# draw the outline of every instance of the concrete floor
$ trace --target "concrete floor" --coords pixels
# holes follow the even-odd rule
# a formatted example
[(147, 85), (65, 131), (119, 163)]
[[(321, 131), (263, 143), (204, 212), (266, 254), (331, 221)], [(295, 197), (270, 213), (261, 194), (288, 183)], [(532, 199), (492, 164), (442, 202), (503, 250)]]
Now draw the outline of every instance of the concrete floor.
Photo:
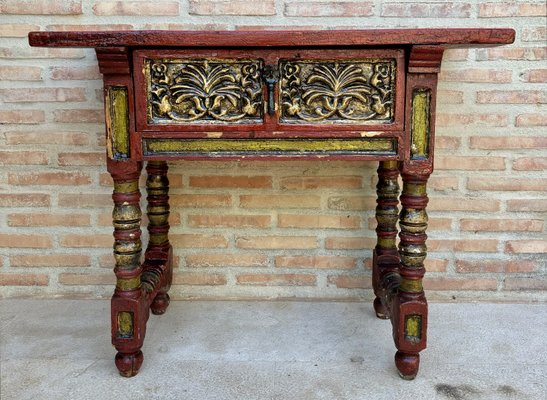
[(0, 400), (49, 399), (168, 399), (217, 400), (380, 399), (440, 399), (463, 400), (486, 399), (547, 399), (547, 305), (507, 304), (430, 304), (429, 348), (422, 352), (420, 373), (414, 382), (399, 379), (393, 363), (394, 348), (389, 322), (376, 319), (369, 304), (357, 303), (280, 302), (173, 302), (164, 317), (151, 316), (144, 348), (145, 361), (138, 376), (130, 379), (119, 377), (113, 362), (114, 351), (109, 342), (109, 302), (84, 300), (2, 300), (0, 304), (1, 332), (1, 391)]

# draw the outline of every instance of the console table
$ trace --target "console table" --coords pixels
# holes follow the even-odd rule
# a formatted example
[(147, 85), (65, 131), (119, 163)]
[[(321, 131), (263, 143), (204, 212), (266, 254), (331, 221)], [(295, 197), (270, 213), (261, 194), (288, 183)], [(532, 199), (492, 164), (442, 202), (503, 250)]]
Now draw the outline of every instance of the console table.
[[(396, 349), (395, 362), (401, 377), (413, 380), (419, 368), (419, 352), (426, 347), (427, 304), (422, 285), (426, 252), (427, 202), (426, 183), (433, 170), (435, 111), (437, 78), (444, 49), (457, 46), (495, 45), (513, 43), (513, 29), (403, 29), (395, 30), (218, 32), (168, 31), (71, 32), (31, 32), (28, 37), (32, 46), (95, 48), (103, 79), (107, 144), (106, 166), (114, 181), (113, 210), (115, 272), (117, 281), (111, 304), (112, 318), (112, 341), (118, 352), (114, 360), (121, 374), (128, 377), (136, 375), (143, 361), (142, 347), (149, 313), (163, 314), (169, 303), (168, 293), (172, 277), (172, 248), (168, 240), (169, 186), (167, 175), (169, 160), (217, 158), (240, 159), (354, 159), (379, 161), (377, 192), (377, 242), (373, 258), (374, 309), (378, 318), (391, 319)], [(143, 161), (147, 162), (146, 181), (149, 242), (141, 262), (141, 220), (139, 180)], [(403, 180), (402, 193), (399, 198), (398, 174)]]

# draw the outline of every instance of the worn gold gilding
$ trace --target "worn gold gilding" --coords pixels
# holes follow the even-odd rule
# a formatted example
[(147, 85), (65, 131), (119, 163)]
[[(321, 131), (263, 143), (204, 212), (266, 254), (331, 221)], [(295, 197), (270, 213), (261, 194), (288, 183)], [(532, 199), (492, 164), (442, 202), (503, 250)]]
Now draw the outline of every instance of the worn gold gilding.
[(135, 192), (139, 190), (139, 182), (136, 180), (132, 181), (130, 181), (114, 182), (114, 188), (115, 192), (122, 193), (130, 193)]
[(117, 336), (124, 338), (129, 338), (133, 336), (134, 329), (133, 324), (133, 313), (131, 312), (121, 311), (123, 312), (118, 312), (117, 317)]
[(425, 184), (421, 183), (413, 184), (415, 183), (406, 183), (404, 187), (403, 193), (407, 195), (416, 196), (426, 196), (427, 194), (427, 189)]
[(419, 293), (423, 291), (422, 281), (421, 280), (409, 279), (402, 279), (400, 285), (400, 289), (406, 292), (415, 293)]
[(305, 153), (340, 152), (376, 152), (395, 153), (395, 139), (386, 138), (384, 139), (366, 139), (348, 140), (334, 139), (312, 140), (286, 140), (246, 139), (242, 140), (196, 139), (179, 140), (173, 139), (145, 139), (145, 150), (148, 154), (161, 153), (221, 153), (238, 152), (242, 153), (279, 152)]
[(120, 278), (117, 279), (117, 281), (116, 285), (118, 289), (125, 291), (131, 290), (139, 288), (141, 283), (139, 275), (135, 277), (126, 279)]
[(384, 248), (395, 248), (396, 246), (396, 239), (394, 238), (390, 238), (378, 237), (377, 242), (378, 246)]
[(414, 89), (412, 98), (411, 131), (411, 159), (427, 159), (429, 155), (429, 149), (430, 113), (431, 91), (430, 89)]
[(127, 88), (122, 86), (113, 86), (108, 88), (106, 98), (107, 110), (106, 115), (107, 137), (107, 148), (108, 156), (112, 159), (129, 158), (130, 154), (129, 135), (129, 121), (128, 98)]

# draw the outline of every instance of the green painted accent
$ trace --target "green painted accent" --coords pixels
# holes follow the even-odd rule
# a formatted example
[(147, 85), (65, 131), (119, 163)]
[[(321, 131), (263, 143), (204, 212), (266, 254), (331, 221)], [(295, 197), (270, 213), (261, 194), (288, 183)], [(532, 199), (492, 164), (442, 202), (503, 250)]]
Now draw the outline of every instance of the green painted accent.
[(422, 315), (412, 314), (405, 316), (405, 340), (412, 342), (418, 342), (421, 340), (422, 320)]
[(107, 117), (107, 128), (110, 132), (109, 137), (111, 140), (111, 158), (116, 159), (126, 159), (130, 157), (129, 132), (128, 92), (126, 87), (118, 86), (113, 86), (108, 89), (107, 99), (109, 106), (109, 114)]
[(410, 150), (411, 154), (411, 159), (428, 159), (429, 154), (430, 117), (431, 89), (419, 88), (421, 89), (414, 89), (412, 97), (411, 135), (411, 146)]
[(299, 155), (312, 154), (363, 153), (373, 153), (396, 154), (396, 139), (392, 138), (370, 139), (370, 138), (363, 139), (236, 139), (144, 139), (145, 155), (153, 155), (157, 153), (173, 153), (177, 154), (200, 153), (217, 153), (221, 154), (232, 153), (246, 154), (251, 153), (283, 153), (290, 153)]
[(133, 331), (134, 333), (133, 324), (133, 313), (129, 312), (121, 311), (123, 312), (118, 312), (117, 317), (117, 337), (122, 338), (129, 338), (133, 337)]

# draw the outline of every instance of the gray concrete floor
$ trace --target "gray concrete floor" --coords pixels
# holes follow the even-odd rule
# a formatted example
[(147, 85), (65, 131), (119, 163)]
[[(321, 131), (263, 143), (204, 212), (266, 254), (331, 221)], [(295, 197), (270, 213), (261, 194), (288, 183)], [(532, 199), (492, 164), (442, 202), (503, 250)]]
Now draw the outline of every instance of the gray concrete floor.
[(428, 347), (422, 354), (420, 373), (415, 381), (404, 381), (398, 377), (393, 361), (394, 350), (389, 321), (375, 319), (370, 304), (358, 303), (283, 302), (173, 302), (165, 316), (151, 316), (144, 348), (145, 361), (138, 376), (130, 379), (119, 377), (113, 362), (114, 351), (109, 342), (109, 302), (85, 300), (2, 300), (0, 304), (1, 332), (1, 384), (0, 399), (169, 399), (269, 400), (326, 399), (450, 399), (455, 400), (488, 399), (547, 399), (547, 353), (546, 349), (547, 305), (507, 304), (430, 304), (430, 321)]

